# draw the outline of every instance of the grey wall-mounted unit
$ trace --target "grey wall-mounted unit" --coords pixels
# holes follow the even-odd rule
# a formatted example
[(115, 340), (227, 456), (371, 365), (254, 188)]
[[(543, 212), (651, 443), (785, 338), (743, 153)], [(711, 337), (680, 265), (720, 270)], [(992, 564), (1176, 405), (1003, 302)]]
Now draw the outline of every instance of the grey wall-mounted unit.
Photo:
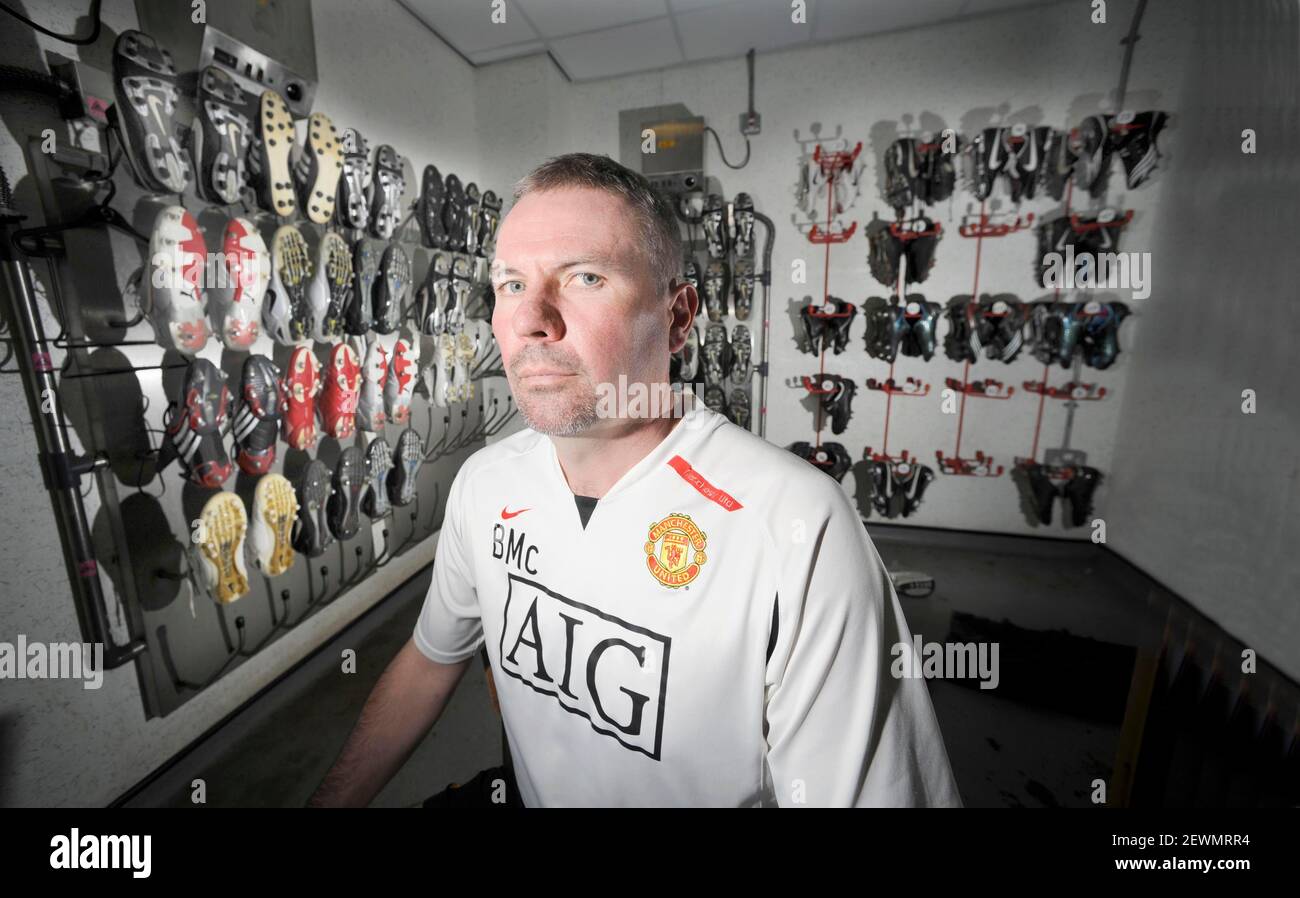
[(234, 75), (243, 88), (258, 96), (268, 86), (282, 93), (295, 117), (305, 117), (310, 113), (318, 80), (312, 14), (309, 0), (224, 0), (203, 4), (203, 21), (195, 22), (196, 9), (191, 3), (172, 0), (135, 0), (141, 29), (171, 51), (179, 71), (196, 71), (214, 63)]
[[(654, 185), (672, 196), (701, 189), (704, 183), (703, 150), (704, 118), (693, 115), (685, 105), (678, 103), (619, 111), (620, 159), (622, 164), (645, 175)], [(643, 152), (645, 141), (644, 133), (648, 128), (654, 131), (654, 152)]]

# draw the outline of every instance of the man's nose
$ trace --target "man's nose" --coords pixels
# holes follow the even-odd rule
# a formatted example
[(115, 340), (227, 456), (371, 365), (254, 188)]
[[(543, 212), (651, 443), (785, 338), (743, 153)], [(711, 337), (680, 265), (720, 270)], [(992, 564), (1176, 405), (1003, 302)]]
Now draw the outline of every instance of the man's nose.
[(549, 281), (545, 281), (539, 284), (530, 285), (515, 309), (511, 324), (518, 338), (542, 342), (562, 340), (565, 332), (563, 318), (556, 303), (558, 293), (556, 285)]

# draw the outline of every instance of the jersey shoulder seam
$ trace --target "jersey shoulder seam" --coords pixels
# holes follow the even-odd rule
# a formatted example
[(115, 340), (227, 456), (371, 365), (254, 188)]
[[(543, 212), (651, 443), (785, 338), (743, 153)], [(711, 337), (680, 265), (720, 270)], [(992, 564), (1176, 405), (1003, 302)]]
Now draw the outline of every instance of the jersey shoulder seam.
[(490, 456), (471, 465), (474, 456), (463, 465), (461, 470), (469, 474), (480, 474), (500, 464), (527, 456), (545, 446), (545, 440), (538, 434), (526, 448), (517, 448), (495, 444), (485, 447), (475, 454), (485, 453)]

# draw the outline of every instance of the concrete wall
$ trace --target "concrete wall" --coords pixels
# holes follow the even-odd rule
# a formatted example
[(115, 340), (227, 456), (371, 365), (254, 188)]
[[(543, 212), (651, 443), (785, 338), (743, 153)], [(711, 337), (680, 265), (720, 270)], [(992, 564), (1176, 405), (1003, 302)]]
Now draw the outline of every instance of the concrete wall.
[[(1168, 192), (1155, 216), (1154, 245), (1159, 289), (1144, 307), (1141, 348), (1133, 355), (1122, 407), (1108, 515), (1112, 548), (1178, 593), (1293, 678), (1300, 679), (1300, 608), (1295, 599), (1300, 577), (1300, 407), (1294, 387), (1296, 343), (1300, 338), (1300, 268), (1293, 242), (1300, 231), (1300, 101), (1300, 5), (1257, 2), (1228, 5), (1196, 2), (1198, 26), (1187, 46), (1199, 63), (1184, 70), (1177, 107), (1183, 114), (1174, 148), (1188, 188)], [(1257, 133), (1258, 153), (1243, 154), (1243, 129)], [(1153, 2), (1150, 32), (1162, 27), (1163, 4)], [(1245, 390), (1255, 392), (1257, 412), (1243, 413)]]

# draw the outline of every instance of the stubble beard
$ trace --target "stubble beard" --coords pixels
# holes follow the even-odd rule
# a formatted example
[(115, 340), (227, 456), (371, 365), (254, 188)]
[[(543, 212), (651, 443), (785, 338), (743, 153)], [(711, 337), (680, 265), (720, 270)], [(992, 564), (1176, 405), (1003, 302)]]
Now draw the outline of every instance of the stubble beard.
[(585, 375), (579, 374), (573, 379), (576, 383), (555, 387), (514, 389), (515, 398), (522, 418), (529, 428), (540, 433), (553, 436), (574, 436), (584, 433), (598, 421), (595, 391), (591, 387)]

